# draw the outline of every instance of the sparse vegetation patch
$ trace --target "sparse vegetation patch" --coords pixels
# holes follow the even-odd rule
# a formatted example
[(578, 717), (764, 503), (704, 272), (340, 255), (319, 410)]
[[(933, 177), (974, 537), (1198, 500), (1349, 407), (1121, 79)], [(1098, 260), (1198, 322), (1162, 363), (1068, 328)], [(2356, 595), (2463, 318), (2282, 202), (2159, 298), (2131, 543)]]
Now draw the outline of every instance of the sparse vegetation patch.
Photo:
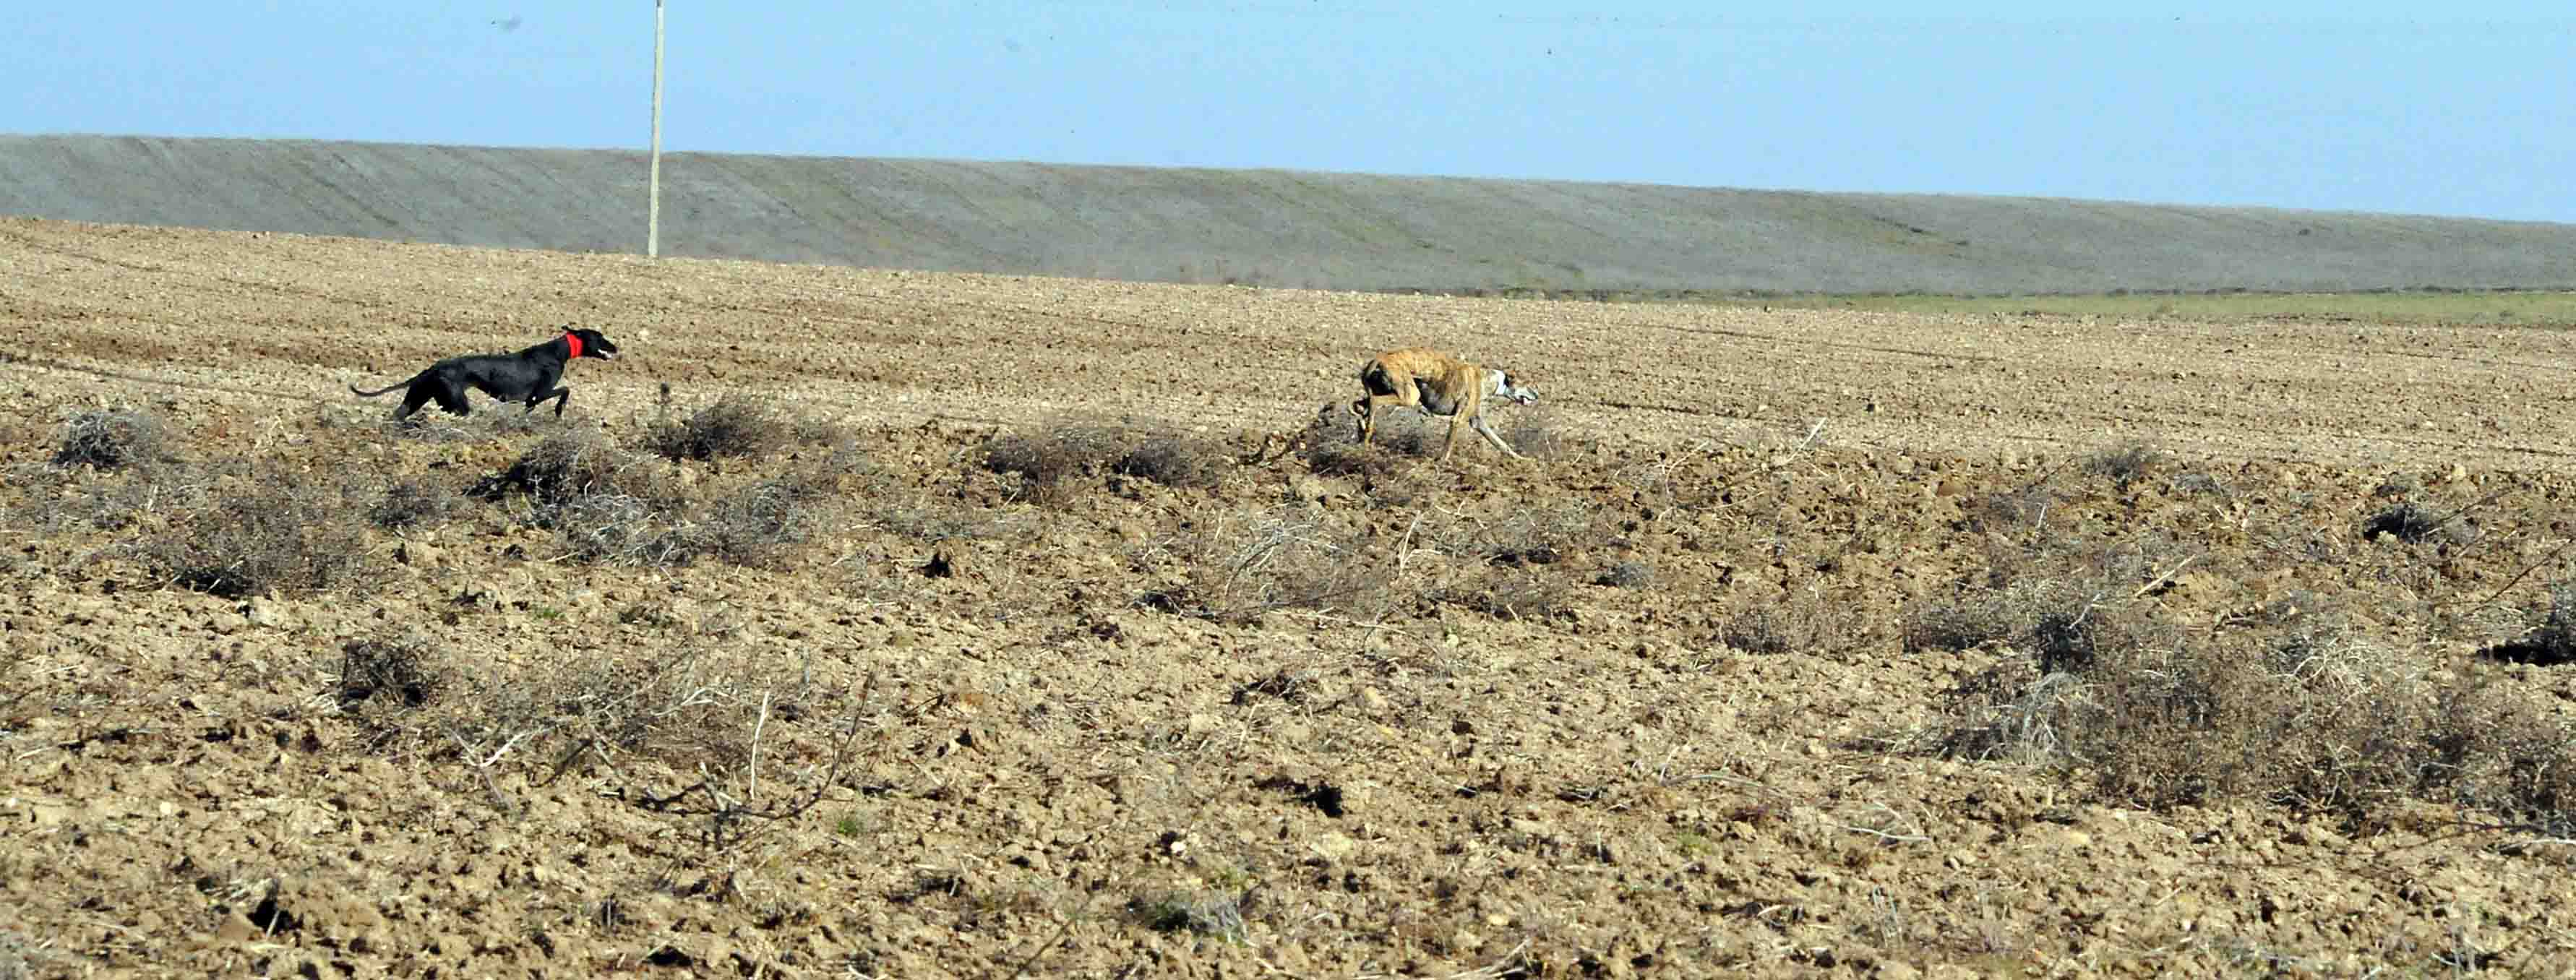
[(207, 492), (204, 505), (176, 516), (169, 529), (139, 544), (137, 551), (163, 581), (182, 588), (234, 599), (274, 592), (299, 594), (360, 585), (372, 580), (378, 571), (361, 524), (347, 518), (366, 505), (356, 484), (339, 479), (269, 462), (251, 464), (241, 476), (226, 479)]
[[(654, 423), (644, 440), (647, 450), (672, 460), (758, 459), (773, 455), (804, 433), (807, 428), (789, 419), (773, 400), (762, 396), (733, 392), (691, 414), (685, 421)], [(830, 430), (818, 427), (815, 431), (828, 439)]]
[(52, 460), (55, 465), (67, 467), (84, 466), (102, 470), (116, 470), (166, 461), (171, 457), (170, 441), (158, 416), (146, 411), (122, 408), (93, 410), (80, 413), (68, 420)]

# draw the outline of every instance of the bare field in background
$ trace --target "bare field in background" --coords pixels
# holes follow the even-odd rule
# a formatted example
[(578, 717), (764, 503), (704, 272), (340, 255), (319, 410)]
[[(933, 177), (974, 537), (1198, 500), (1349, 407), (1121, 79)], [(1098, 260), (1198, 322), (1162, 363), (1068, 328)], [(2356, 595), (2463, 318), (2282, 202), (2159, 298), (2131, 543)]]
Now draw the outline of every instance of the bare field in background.
[(1831, 309), (1947, 315), (1971, 314), (2111, 318), (2135, 320), (2322, 320), (2422, 326), (2563, 328), (2576, 323), (2576, 293), (2543, 290), (2394, 290), (2362, 293), (2152, 292), (2059, 296), (1946, 296), (1923, 294), (1852, 296), (1795, 295), (1705, 300), (1729, 305), (1791, 309)]
[[(12, 220), (0, 229), (0, 908), (0, 976), (14, 975), (1402, 976), (2545, 974), (2576, 956), (2571, 575), (2568, 356), (2551, 306), (2488, 321), (2335, 298), (2304, 308), (1842, 308), (1441, 298), (588, 256)], [(1452, 467), (1410, 422), (1379, 451), (1348, 446), (1346, 404), (1366, 355), (1425, 342), (1513, 368), (1545, 400), (1492, 413), (1529, 463), (1463, 444)], [(406, 431), (346, 385), (390, 383), (445, 355), (525, 346), (566, 322), (604, 330), (625, 356), (574, 364), (564, 420), (492, 407)]]
[[(663, 255), (1142, 281), (1357, 290), (1498, 291), (1620, 296), (1690, 291), (2076, 293), (2131, 289), (2357, 290), (2435, 287), (2560, 288), (2576, 287), (2576, 225), (2427, 216), (1976, 195), (1846, 193), (1276, 170), (1082, 165), (1022, 162), (670, 153), (663, 158), (660, 242)], [(645, 154), (636, 151), (134, 136), (0, 134), (0, 214), (53, 219), (326, 235), (492, 247), (633, 253), (643, 250)]]

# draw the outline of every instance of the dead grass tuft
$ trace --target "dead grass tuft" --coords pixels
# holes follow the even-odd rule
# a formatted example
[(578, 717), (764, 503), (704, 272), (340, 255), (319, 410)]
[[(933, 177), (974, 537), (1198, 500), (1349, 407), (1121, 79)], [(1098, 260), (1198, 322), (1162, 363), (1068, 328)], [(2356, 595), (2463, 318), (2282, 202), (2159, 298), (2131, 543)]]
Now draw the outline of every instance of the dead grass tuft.
[(379, 639), (352, 640), (343, 645), (336, 698), (345, 710), (366, 702), (403, 709), (417, 709), (431, 702), (449, 684), (450, 674), (439, 652), (423, 639), (415, 637), (395, 640)]
[(988, 471), (1020, 478), (1014, 494), (1027, 499), (1058, 500), (1069, 494), (1073, 480), (1096, 477), (1123, 452), (1123, 440), (1116, 429), (1102, 425), (1078, 423), (1055, 423), (1034, 434), (1004, 434), (991, 439), (982, 447), (981, 464)]
[(1381, 413), (1371, 445), (1362, 447), (1357, 441), (1356, 419), (1343, 406), (1328, 405), (1308, 422), (1301, 434), (1302, 455), (1310, 472), (1324, 476), (1386, 477), (1404, 468), (1405, 461), (1428, 459), (1437, 454), (1437, 446), (1429, 427), (1419, 414), (1409, 411)]
[(1234, 456), (1219, 442), (1201, 436), (1170, 430), (1155, 430), (1128, 436), (1126, 447), (1112, 466), (1113, 472), (1176, 488), (1204, 488), (1218, 485), (1232, 468)]
[(481, 479), (467, 491), (467, 495), (494, 501), (512, 493), (523, 494), (540, 505), (556, 505), (584, 497), (606, 495), (648, 497), (670, 495), (666, 482), (658, 477), (660, 469), (615, 447), (594, 431), (574, 429), (548, 435), (513, 461), (504, 471)]
[[(646, 450), (670, 460), (756, 459), (771, 456), (807, 433), (800, 423), (790, 420), (774, 400), (760, 395), (729, 393), (679, 422), (661, 421), (651, 426), (643, 440)], [(817, 429), (827, 440), (830, 436), (829, 429)]]
[(2080, 468), (2084, 473), (2110, 480), (2118, 489), (2125, 491), (2137, 482), (2153, 474), (2164, 463), (2165, 455), (2161, 449), (2144, 440), (2133, 440), (2092, 453), (2081, 461)]
[(1233, 454), (1219, 441), (1169, 426), (1058, 421), (1044, 426), (1037, 434), (1004, 434), (987, 441), (981, 449), (981, 466), (988, 471), (1020, 478), (1012, 493), (1026, 499), (1058, 501), (1066, 498), (1077, 485), (1106, 476), (1131, 477), (1178, 488), (1204, 488), (1218, 485), (1234, 465)]
[(705, 510), (706, 515), (693, 536), (697, 551), (736, 566), (783, 569), (828, 521), (834, 511), (832, 487), (820, 473), (806, 472), (755, 481), (717, 496)]
[(425, 479), (405, 478), (390, 484), (379, 499), (366, 509), (368, 522), (381, 529), (393, 531), (438, 525), (447, 521), (462, 509), (460, 494), (455, 490)]
[(379, 571), (369, 557), (364, 531), (345, 515), (366, 505), (355, 483), (298, 470), (273, 461), (256, 461), (209, 492), (204, 504), (177, 517), (168, 530), (138, 543), (135, 551), (165, 581), (183, 588), (239, 599), (271, 592), (305, 593), (366, 584)]
[(1654, 567), (1647, 562), (1638, 560), (1623, 560), (1610, 565), (1595, 578), (1594, 584), (1612, 587), (1634, 589), (1650, 587), (1655, 581)]
[(596, 435), (576, 430), (547, 437), (502, 472), (480, 480), (468, 493), (495, 501), (516, 493), (528, 501), (520, 520), (555, 533), (567, 557), (583, 562), (666, 568), (686, 566), (703, 557), (756, 568), (784, 568), (831, 516), (838, 480), (849, 468), (843, 455), (784, 475), (705, 484), (688, 491), (651, 459), (617, 449)]
[(703, 631), (649, 652), (587, 652), (525, 666), (453, 671), (424, 639), (364, 640), (345, 646), (337, 694), (345, 710), (360, 711), (373, 731), (363, 748), (373, 754), (457, 764), (485, 802), (505, 813), (521, 812), (516, 786), (532, 789), (574, 773), (610, 783), (640, 809), (695, 824), (699, 841), (717, 849), (740, 842), (750, 830), (803, 813), (845, 772), (845, 752), (861, 718), (877, 711), (866, 690), (816, 682), (811, 668), (782, 670), (774, 657), (711, 640)]
[(1900, 631), (1904, 651), (1911, 653), (1927, 650), (1966, 650), (2013, 637), (2021, 627), (2018, 607), (2005, 592), (1993, 591), (1919, 602), (1904, 610)]
[(1399, 562), (1369, 547), (1364, 534), (1336, 526), (1321, 514), (1300, 507), (1242, 518), (1220, 516), (1176, 544), (1191, 568), (1187, 586), (1148, 595), (1143, 604), (1223, 622), (1248, 624), (1276, 610), (1340, 611), (1361, 619), (1382, 617), (1395, 601), (1392, 585)]
[(2357, 637), (2310, 597), (2284, 599), (2256, 615), (2229, 620), (2221, 630), (2187, 630), (2147, 605), (2055, 583), (2017, 593), (1997, 614), (2013, 623), (2009, 640), (2017, 652), (1951, 691), (1942, 722), (1919, 734), (1917, 748), (1942, 756), (2008, 759), (2084, 778), (2106, 802), (2155, 808), (2250, 799), (2366, 822), (2394, 801), (2411, 797), (2479, 806), (2506, 815), (2556, 819), (2576, 797), (2576, 743), (2517, 691), (2436, 681), (2421, 653)]
[(1852, 645), (1860, 628), (1852, 604), (1814, 591), (1800, 591), (1780, 600), (1757, 602), (1732, 614), (1720, 627), (1715, 638), (1729, 647), (1751, 653), (1780, 654), (1828, 650)]
[(157, 416), (147, 411), (120, 408), (85, 411), (67, 421), (52, 464), (62, 467), (86, 466), (101, 470), (115, 470), (170, 461), (172, 454), (169, 437)]
[(1132, 899), (1128, 906), (1129, 914), (1141, 925), (1159, 932), (1187, 932), (1231, 942), (1242, 942), (1247, 940), (1247, 925), (1244, 915), (1242, 895), (1207, 893), (1194, 894), (1174, 892), (1153, 897)]
[(2043, 479), (2010, 490), (1980, 495), (1963, 502), (1966, 529), (1982, 533), (2022, 533), (2038, 530), (2063, 497), (2050, 481)]

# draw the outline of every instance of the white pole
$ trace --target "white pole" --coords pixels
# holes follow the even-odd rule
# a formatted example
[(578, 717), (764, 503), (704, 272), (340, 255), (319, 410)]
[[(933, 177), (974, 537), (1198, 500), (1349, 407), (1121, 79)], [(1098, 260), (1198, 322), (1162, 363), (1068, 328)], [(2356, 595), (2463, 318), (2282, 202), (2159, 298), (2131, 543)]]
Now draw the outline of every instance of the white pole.
[(664, 0), (656, 0), (655, 7), (656, 15), (653, 74), (651, 138), (648, 213), (648, 257), (658, 257), (659, 181), (661, 165), (661, 122), (664, 43)]

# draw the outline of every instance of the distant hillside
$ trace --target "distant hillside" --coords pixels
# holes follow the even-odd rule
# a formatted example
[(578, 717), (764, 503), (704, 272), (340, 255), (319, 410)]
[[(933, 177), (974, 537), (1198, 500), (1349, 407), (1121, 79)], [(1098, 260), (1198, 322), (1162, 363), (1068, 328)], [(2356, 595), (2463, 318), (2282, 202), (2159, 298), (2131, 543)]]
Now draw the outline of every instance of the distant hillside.
[[(1360, 289), (1481, 289), (2016, 293), (2226, 289), (2281, 290), (2576, 286), (2576, 226), (2375, 214), (1998, 197), (1827, 193), (1300, 172), (683, 153), (664, 155), (662, 246), (665, 254), (941, 270)], [(358, 143), (87, 136), (0, 136), (0, 213), (73, 220), (340, 235), (490, 246), (641, 252), (647, 163), (641, 152)]]

